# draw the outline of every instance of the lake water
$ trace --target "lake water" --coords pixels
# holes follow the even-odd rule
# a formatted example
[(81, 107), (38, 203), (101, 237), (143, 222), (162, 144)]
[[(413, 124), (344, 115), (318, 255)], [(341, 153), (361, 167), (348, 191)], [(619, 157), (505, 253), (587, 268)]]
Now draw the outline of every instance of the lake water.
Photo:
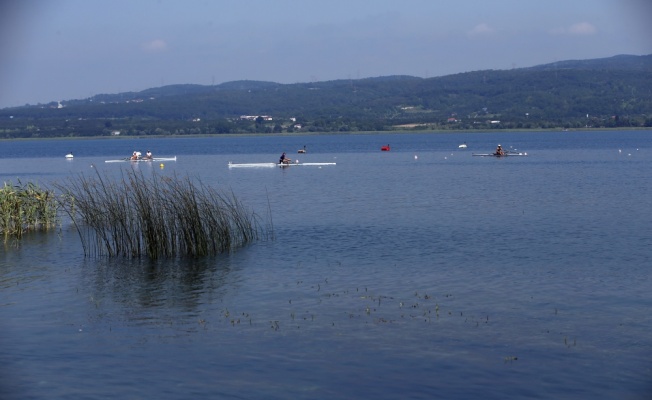
[[(470, 399), (528, 398), (533, 399), (649, 399), (652, 392), (652, 131), (618, 131), (614, 132), (572, 132), (342, 135), (15, 141), (0, 141), (0, 181), (30, 181), (45, 185), (98, 171), (111, 175), (133, 167), (147, 174), (188, 175), (218, 189), (231, 191), (251, 209), (274, 224), (275, 240), (264, 240), (217, 258), (162, 261), (86, 258), (75, 230), (66, 224), (53, 233), (29, 235), (19, 243), (0, 245), (0, 399), (205, 398), (244, 399)], [(226, 163), (275, 162), (282, 151), (304, 162), (337, 162), (337, 166), (229, 169)], [(179, 158), (176, 162), (136, 164), (103, 162), (130, 155), (134, 150)], [(470, 154), (491, 152), (499, 144), (529, 153), (527, 157), (474, 157)], [(70, 150), (75, 160), (63, 159)], [(305, 144), (308, 153), (296, 154)], [(389, 143), (391, 152), (379, 151)], [(465, 141), (469, 149), (457, 149)]]

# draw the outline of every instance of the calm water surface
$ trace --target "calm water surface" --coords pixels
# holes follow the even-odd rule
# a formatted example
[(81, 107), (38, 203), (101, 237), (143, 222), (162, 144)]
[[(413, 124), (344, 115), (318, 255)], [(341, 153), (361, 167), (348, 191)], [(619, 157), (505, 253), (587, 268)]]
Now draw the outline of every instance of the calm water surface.
[[(0, 398), (231, 398), (235, 399), (418, 398), (646, 399), (652, 397), (652, 281), (652, 131), (603, 132), (342, 135), (0, 142), (0, 181), (32, 181), (44, 185), (98, 172), (114, 177), (132, 167), (146, 174), (189, 175), (213, 187), (230, 191), (275, 228), (275, 240), (262, 241), (215, 259), (159, 261), (85, 258), (75, 230), (65, 224), (54, 233), (31, 235), (19, 243), (0, 245)], [(283, 150), (305, 162), (337, 162), (337, 166), (313, 167), (228, 169), (227, 162), (275, 162)], [(103, 162), (150, 149), (158, 156), (178, 156), (177, 162), (132, 165)], [(492, 151), (497, 143), (528, 152), (528, 156), (500, 159), (470, 156)], [(71, 162), (62, 157), (70, 150), (76, 155)], [(393, 147), (391, 152), (379, 152), (385, 143)], [(306, 144), (308, 154), (296, 154)], [(465, 141), (469, 149), (457, 149)]]

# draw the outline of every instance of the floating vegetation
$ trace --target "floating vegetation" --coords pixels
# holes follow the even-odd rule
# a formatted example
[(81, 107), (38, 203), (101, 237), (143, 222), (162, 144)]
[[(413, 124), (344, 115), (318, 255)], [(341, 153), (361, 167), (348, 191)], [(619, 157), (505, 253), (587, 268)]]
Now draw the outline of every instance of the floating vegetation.
[(92, 178), (82, 175), (56, 186), (62, 193), (62, 207), (72, 220), (78, 230), (86, 256), (121, 256), (131, 258), (148, 257), (152, 259), (185, 256), (207, 256), (220, 254), (258, 239), (263, 232), (256, 214), (247, 210), (232, 193), (223, 194), (197, 180), (175, 176), (167, 177), (154, 174), (148, 179), (140, 171), (123, 171), (120, 179), (112, 179), (97, 173)]
[(18, 184), (14, 185), (10, 182), (4, 182), (2, 188), (0, 188), (0, 231), (4, 236), (5, 241), (11, 236), (20, 239), (24, 233), (31, 231), (46, 231), (57, 225), (57, 202), (54, 193), (51, 191), (39, 188), (36, 184), (32, 183), (21, 184), (18, 180)]

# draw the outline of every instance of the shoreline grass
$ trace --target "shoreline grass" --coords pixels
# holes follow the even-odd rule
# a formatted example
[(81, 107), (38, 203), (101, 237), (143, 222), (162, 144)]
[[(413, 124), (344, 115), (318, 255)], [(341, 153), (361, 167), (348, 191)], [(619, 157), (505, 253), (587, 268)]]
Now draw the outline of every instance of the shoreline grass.
[(4, 237), (5, 243), (9, 237), (22, 238), (23, 234), (33, 231), (46, 231), (56, 226), (58, 219), (58, 205), (53, 191), (43, 189), (34, 183), (29, 182), (23, 185), (19, 180), (15, 186), (11, 181), (4, 182), (0, 190), (0, 232)]
[(92, 178), (82, 175), (55, 186), (62, 192), (61, 206), (73, 222), (80, 236), (85, 255), (134, 258), (147, 257), (151, 259), (191, 256), (210, 256), (228, 252), (260, 238), (267, 231), (260, 225), (260, 219), (255, 213), (248, 211), (233, 193), (221, 193), (196, 179), (160, 176), (155, 173), (147, 179), (140, 171), (124, 170), (119, 179), (112, 179), (97, 172)]

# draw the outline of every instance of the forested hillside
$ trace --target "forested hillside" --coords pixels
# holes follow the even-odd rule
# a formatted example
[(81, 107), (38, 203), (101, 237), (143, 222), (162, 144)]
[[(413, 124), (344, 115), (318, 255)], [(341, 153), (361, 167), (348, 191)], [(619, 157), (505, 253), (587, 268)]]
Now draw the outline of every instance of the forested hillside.
[(0, 109), (0, 138), (68, 136), (205, 134), (221, 133), (342, 132), (426, 129), (568, 129), (592, 127), (652, 127), (652, 55), (642, 56), (617, 56), (604, 59), (565, 61), (528, 68), (477, 71), (427, 79), (408, 76), (395, 76), (363, 79), (289, 84), (253, 81), (237, 81), (212, 86), (190, 85), (172, 85), (135, 92), (96, 95), (92, 98)]

